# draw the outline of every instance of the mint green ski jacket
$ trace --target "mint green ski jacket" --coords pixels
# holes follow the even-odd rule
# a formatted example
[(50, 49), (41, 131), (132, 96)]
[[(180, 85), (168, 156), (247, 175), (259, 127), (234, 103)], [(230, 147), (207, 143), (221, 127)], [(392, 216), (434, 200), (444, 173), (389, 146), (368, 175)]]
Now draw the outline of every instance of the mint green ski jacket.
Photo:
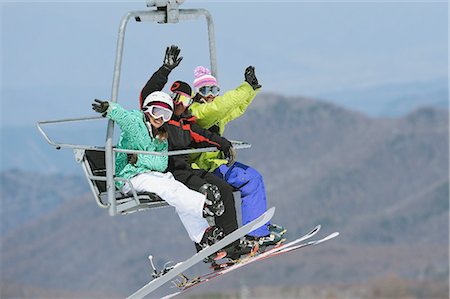
[[(168, 144), (167, 140), (162, 141), (150, 136), (144, 120), (144, 115), (142, 111), (136, 110), (129, 111), (124, 109), (118, 103), (109, 102), (109, 105), (106, 116), (117, 123), (121, 130), (121, 132), (117, 148), (125, 149), (160, 152), (167, 152), (168, 148)], [(164, 172), (167, 168), (168, 164), (168, 156), (161, 156), (146, 154), (138, 154), (138, 158), (135, 165), (129, 164), (126, 153), (116, 153), (116, 162), (115, 160), (116, 176), (119, 177), (129, 179), (141, 173), (152, 171)], [(118, 180), (116, 187), (121, 189), (124, 183)]]
[[(194, 117), (195, 115), (197, 124), (204, 128), (208, 129), (215, 125), (219, 126), (219, 132), (221, 136), (224, 133), (225, 125), (232, 120), (236, 119), (244, 113), (257, 94), (259, 89), (255, 91), (247, 82), (243, 82), (240, 86), (233, 90), (228, 91), (221, 96), (217, 96), (211, 103), (202, 103), (194, 102), (189, 109)], [(227, 163), (227, 159), (224, 159), (221, 152), (206, 152), (208, 153), (192, 154), (191, 157), (192, 167), (204, 169), (211, 172), (220, 166)]]

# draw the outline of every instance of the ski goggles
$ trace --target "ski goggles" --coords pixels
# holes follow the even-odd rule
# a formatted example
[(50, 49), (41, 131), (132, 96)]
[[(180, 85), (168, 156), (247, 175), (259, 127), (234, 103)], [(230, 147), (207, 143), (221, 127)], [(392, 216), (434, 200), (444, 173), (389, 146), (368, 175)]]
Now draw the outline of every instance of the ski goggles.
[(192, 98), (189, 97), (185, 95), (175, 92), (174, 91), (171, 95), (172, 100), (173, 100), (176, 105), (181, 104), (183, 104), (184, 107), (187, 107), (191, 105), (193, 101)]
[(162, 117), (163, 121), (166, 122), (170, 120), (172, 116), (172, 111), (169, 109), (159, 106), (152, 105), (144, 111), (148, 113), (154, 118), (157, 119)]
[(215, 86), (203, 86), (199, 88), (198, 93), (203, 96), (205, 97), (209, 95), (215, 96), (219, 96), (218, 95), (220, 91), (220, 89), (219, 87), (214, 85)]

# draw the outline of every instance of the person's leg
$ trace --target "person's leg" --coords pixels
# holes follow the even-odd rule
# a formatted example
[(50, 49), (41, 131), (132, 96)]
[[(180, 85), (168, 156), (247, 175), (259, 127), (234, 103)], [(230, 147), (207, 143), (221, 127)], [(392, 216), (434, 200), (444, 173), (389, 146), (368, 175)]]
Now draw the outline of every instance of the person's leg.
[(205, 218), (203, 218), (203, 209), (205, 201), (205, 195), (190, 189), (177, 180), (175, 180), (171, 173), (150, 172), (137, 175), (130, 180), (136, 191), (141, 192), (152, 192), (156, 194), (166, 201), (167, 203), (175, 208), (190, 237), (194, 242), (199, 243), (202, 239), (204, 232), (209, 226)]
[[(215, 218), (215, 224), (223, 229), (224, 235), (227, 235), (238, 228), (235, 206), (235, 203), (233, 195), (233, 188), (225, 181), (213, 174), (202, 170), (190, 170), (185, 169), (181, 170), (174, 170), (173, 173), (174, 177), (193, 190), (199, 190), (204, 184), (211, 184), (218, 187), (221, 195), (221, 199), (225, 207), (224, 213), (220, 216)], [(240, 240), (237, 240), (226, 247), (228, 248), (234, 248), (240, 245)], [(197, 244), (195, 244), (197, 251), (201, 250), (201, 247)], [(237, 259), (240, 256), (237, 256), (230, 254), (230, 257)]]
[[(230, 167), (223, 165), (218, 168), (214, 171), (214, 174), (222, 178), (235, 188), (241, 192), (241, 199), (242, 221), (243, 226), (261, 215), (267, 210), (266, 195), (264, 184), (262, 176), (253, 168), (238, 162), (236, 162)], [(266, 224), (255, 230), (248, 234), (255, 237), (266, 236), (270, 233)]]
[(220, 216), (215, 218), (215, 223), (223, 229), (225, 234), (226, 235), (237, 229), (238, 227), (236, 215), (235, 204), (233, 194), (233, 188), (226, 182), (215, 175), (202, 170), (196, 169), (194, 170), (175, 170), (173, 173), (174, 177), (193, 190), (199, 190), (204, 185), (209, 183), (218, 187), (221, 195), (221, 199), (224, 205), (225, 209), (224, 213)]
[(222, 200), (225, 208), (224, 214), (216, 218), (216, 224), (223, 229), (225, 234), (229, 234), (238, 228), (238, 224), (236, 215), (235, 202), (233, 195), (233, 187), (229, 185), (226, 181), (211, 173), (207, 172), (203, 170), (194, 170), (194, 173), (205, 180), (206, 182), (218, 187), (220, 191)]

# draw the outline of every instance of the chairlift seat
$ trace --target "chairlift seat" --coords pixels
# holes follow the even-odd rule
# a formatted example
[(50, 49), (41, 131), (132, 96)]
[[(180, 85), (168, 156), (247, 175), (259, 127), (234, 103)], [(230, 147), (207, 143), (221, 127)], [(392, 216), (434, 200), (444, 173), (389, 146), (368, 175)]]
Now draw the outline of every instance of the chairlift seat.
[[(110, 205), (106, 203), (107, 201), (106, 176), (105, 152), (103, 151), (85, 149), (87, 150), (75, 150), (76, 159), (81, 163), (86, 175), (88, 182), (99, 206), (106, 208)], [(138, 211), (154, 208), (166, 207), (169, 204), (153, 192), (136, 192), (136, 198), (132, 193), (124, 194), (118, 190), (116, 190), (115, 195), (117, 213), (123, 214), (127, 214)]]

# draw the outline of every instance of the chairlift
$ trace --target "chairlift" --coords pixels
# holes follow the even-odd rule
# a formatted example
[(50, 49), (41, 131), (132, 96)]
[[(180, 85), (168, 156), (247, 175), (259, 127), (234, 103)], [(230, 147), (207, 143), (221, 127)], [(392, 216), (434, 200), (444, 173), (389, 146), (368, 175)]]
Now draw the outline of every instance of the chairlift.
[[(86, 177), (97, 204), (102, 208), (108, 209), (109, 215), (127, 214), (147, 209), (167, 207), (168, 203), (154, 193), (146, 192), (136, 192), (129, 180), (122, 178), (115, 177), (115, 157), (114, 153), (119, 152), (134, 154), (169, 155), (177, 155), (204, 152), (218, 151), (217, 147), (181, 150), (165, 152), (156, 152), (120, 149), (113, 147), (114, 121), (98, 116), (93, 117), (86, 117), (56, 120), (42, 121), (37, 122), (37, 128), (48, 143), (57, 149), (66, 148), (73, 149), (76, 162), (80, 164)], [(213, 75), (217, 77), (217, 61), (216, 56), (214, 26), (211, 14), (206, 9), (178, 9), (185, 0), (149, 0), (146, 5), (152, 9), (141, 11), (130, 11), (122, 18), (119, 29), (113, 78), (111, 101), (117, 103), (126, 26), (128, 22), (133, 19), (137, 22), (156, 22), (160, 24), (177, 23), (181, 21), (197, 19), (204, 16), (207, 21), (207, 25), (209, 44), (210, 66)], [(56, 142), (50, 138), (43, 128), (44, 125), (55, 125), (63, 123), (91, 121), (98, 120), (108, 121), (105, 146), (97, 146)], [(115, 182), (121, 180), (132, 186), (130, 194), (124, 194), (115, 188)], [(231, 141), (235, 149), (251, 148), (249, 143), (238, 141)]]

